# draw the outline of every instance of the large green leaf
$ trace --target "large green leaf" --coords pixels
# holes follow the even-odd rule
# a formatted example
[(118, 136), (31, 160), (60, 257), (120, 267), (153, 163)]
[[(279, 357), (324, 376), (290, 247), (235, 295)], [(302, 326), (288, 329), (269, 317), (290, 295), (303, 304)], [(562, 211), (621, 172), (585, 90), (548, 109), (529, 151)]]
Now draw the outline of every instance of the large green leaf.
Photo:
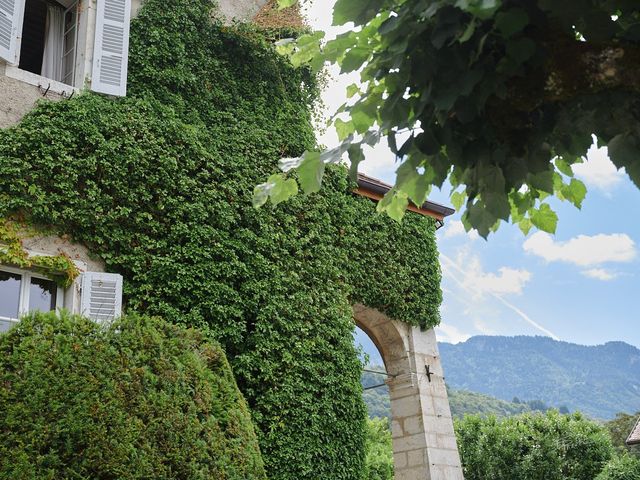
[(496, 15), (495, 26), (498, 31), (505, 37), (510, 37), (522, 31), (529, 22), (529, 16), (525, 10), (516, 6), (504, 12), (501, 12)]
[(277, 0), (278, 4), (278, 9), (281, 10), (292, 6), (299, 2), (297, 1), (299, 0)]
[(409, 202), (407, 194), (396, 189), (392, 189), (378, 202), (377, 209), (378, 212), (384, 212), (395, 221), (400, 222), (404, 216)]
[(367, 22), (376, 16), (379, 12), (384, 0), (337, 0), (334, 6), (333, 15), (333, 25), (342, 25), (349, 22), (353, 22), (357, 25), (361, 25)]
[(309, 194), (319, 191), (320, 189), (325, 168), (324, 162), (322, 161), (320, 152), (307, 152), (304, 157), (297, 170), (301, 187), (305, 194)]
[(609, 155), (613, 163), (619, 168), (625, 168), (630, 177), (636, 185), (640, 188), (640, 151), (636, 138), (627, 134), (619, 134), (610, 141), (608, 145), (608, 149)]
[(533, 209), (530, 213), (530, 218), (533, 225), (543, 231), (550, 233), (555, 233), (557, 225), (558, 219), (557, 215), (548, 204), (544, 203), (537, 209)]

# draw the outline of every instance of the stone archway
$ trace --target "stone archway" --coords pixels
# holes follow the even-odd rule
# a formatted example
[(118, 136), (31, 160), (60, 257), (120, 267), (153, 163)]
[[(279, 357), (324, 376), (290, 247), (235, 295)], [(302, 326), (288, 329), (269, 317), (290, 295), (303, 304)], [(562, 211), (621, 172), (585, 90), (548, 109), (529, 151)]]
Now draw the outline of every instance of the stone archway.
[(389, 378), (386, 382), (389, 387), (392, 417), (391, 427), (393, 447), (395, 480), (463, 480), (463, 476), (444, 379), (442, 366), (433, 329), (423, 331), (419, 328), (392, 319), (376, 310), (357, 304), (353, 306), (353, 317), (356, 323), (372, 340), (380, 352)]

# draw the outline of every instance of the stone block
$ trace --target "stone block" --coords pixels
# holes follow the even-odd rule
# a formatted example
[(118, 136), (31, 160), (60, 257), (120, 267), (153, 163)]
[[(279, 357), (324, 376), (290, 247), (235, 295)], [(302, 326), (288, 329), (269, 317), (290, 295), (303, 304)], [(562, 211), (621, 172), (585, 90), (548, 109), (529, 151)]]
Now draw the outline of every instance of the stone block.
[(428, 461), (430, 465), (451, 466), (459, 466), (459, 461), (458, 454), (457, 450), (452, 450), (436, 448), (428, 448)]
[(418, 449), (420, 450), (415, 450), (407, 452), (407, 462), (409, 467), (422, 466), (427, 467), (425, 449)]
[(426, 438), (424, 434), (407, 435), (393, 440), (393, 446), (394, 452), (407, 452), (412, 450), (423, 449), (427, 447), (426, 442)]
[(407, 454), (404, 452), (395, 452), (393, 453), (394, 465), (394, 470), (397, 471), (407, 467)]

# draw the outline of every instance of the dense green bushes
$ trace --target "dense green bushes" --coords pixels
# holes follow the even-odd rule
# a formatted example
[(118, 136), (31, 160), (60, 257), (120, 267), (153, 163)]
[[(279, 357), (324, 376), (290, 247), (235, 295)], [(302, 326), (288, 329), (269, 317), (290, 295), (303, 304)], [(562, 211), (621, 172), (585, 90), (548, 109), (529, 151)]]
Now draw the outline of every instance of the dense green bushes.
[(162, 316), (169, 321), (204, 328), (222, 342), (240, 387), (252, 410), (268, 475), (274, 480), (357, 479), (363, 470), (366, 415), (359, 384), (360, 366), (352, 341), (351, 304), (359, 301), (401, 320), (425, 326), (437, 325), (441, 297), (433, 221), (410, 214), (401, 225), (375, 213), (375, 205), (367, 199), (354, 197), (344, 171), (334, 168), (321, 194), (297, 198), (279, 207), (251, 208), (252, 188), (274, 169), (280, 156), (298, 154), (315, 143), (310, 117), (316, 87), (306, 71), (295, 70), (250, 28), (234, 29), (211, 23), (209, 0), (148, 0), (132, 25), (129, 98), (117, 100), (86, 94), (68, 101), (42, 104), (16, 127), (0, 132), (0, 217), (17, 217), (72, 237), (105, 260), (108, 270), (123, 274), (126, 310)]
[(613, 459), (608, 463), (600, 474), (596, 478), (596, 480), (640, 480), (640, 459), (629, 454), (625, 453)]
[(363, 478), (365, 480), (393, 480), (394, 475), (393, 464), (392, 441), (391, 434), (389, 428), (389, 420), (386, 418), (375, 418), (367, 420), (367, 432), (366, 453), (365, 468)]
[(477, 416), (467, 416), (462, 420), (456, 421), (455, 427), (466, 480), (511, 480), (516, 479), (539, 480), (593, 480), (602, 470), (614, 453), (610, 438), (603, 428), (577, 414), (571, 415), (562, 415), (553, 410), (543, 414), (524, 414), (499, 420), (494, 417), (483, 419)]
[(63, 313), (59, 316), (52, 314), (38, 314), (28, 317), (7, 333), (0, 335), (0, 479), (34, 480), (83, 478), (100, 479), (206, 479), (250, 480), (266, 478), (248, 408), (236, 386), (229, 365), (221, 348), (209, 338), (198, 331), (168, 324), (158, 318), (127, 317), (106, 328), (85, 319)]

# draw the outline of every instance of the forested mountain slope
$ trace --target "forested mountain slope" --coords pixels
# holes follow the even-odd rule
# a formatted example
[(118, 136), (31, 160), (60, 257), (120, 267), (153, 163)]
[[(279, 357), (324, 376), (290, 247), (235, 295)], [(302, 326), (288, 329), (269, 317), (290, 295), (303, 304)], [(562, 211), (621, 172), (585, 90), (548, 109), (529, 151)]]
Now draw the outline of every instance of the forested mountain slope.
[(458, 344), (441, 343), (439, 346), (447, 382), (451, 388), (468, 390), (482, 393), (506, 400), (516, 397), (523, 399), (539, 399), (550, 405), (557, 406), (565, 405), (570, 411), (579, 410), (593, 417), (605, 419), (613, 418), (618, 411), (634, 412), (640, 410), (640, 350), (623, 342), (611, 342), (596, 346), (586, 346), (556, 341), (546, 337), (526, 337), (477, 336)]
[[(510, 416), (537, 409), (544, 411), (549, 407), (537, 400), (527, 403), (516, 403), (498, 399), (487, 395), (461, 390), (448, 389), (448, 393), (452, 415), (460, 419), (466, 414), (479, 414), (485, 416), (494, 415), (498, 417)], [(370, 418), (391, 416), (388, 386), (380, 386), (384, 381), (384, 376), (364, 371), (361, 381), (365, 390), (363, 394)], [(382, 367), (373, 366), (366, 369), (377, 370), (382, 370)]]

